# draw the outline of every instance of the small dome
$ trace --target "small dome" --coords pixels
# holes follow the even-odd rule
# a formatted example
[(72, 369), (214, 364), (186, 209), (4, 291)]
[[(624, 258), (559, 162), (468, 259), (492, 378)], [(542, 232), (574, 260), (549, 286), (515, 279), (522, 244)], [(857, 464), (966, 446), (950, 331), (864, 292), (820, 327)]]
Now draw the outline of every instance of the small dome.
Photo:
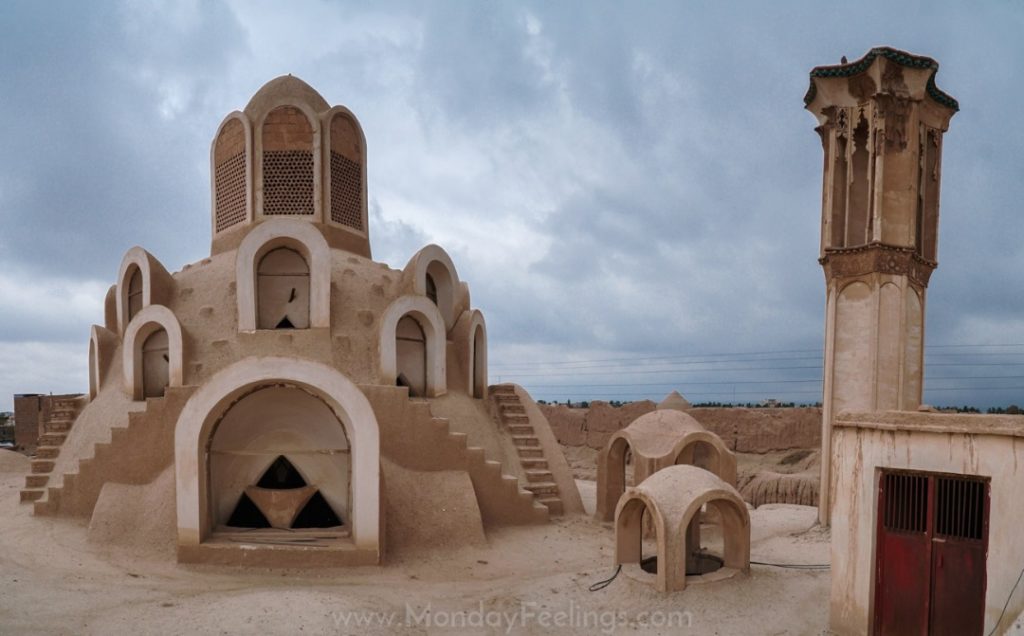
[(678, 391), (671, 391), (657, 406), (657, 410), (684, 410), (692, 408), (692, 406)]
[(245, 108), (245, 112), (252, 121), (258, 121), (258, 115), (269, 110), (278, 105), (289, 103), (301, 103), (307, 105), (314, 111), (319, 113), (329, 110), (329, 104), (319, 93), (304, 81), (292, 75), (284, 75), (276, 78), (263, 85), (253, 96)]

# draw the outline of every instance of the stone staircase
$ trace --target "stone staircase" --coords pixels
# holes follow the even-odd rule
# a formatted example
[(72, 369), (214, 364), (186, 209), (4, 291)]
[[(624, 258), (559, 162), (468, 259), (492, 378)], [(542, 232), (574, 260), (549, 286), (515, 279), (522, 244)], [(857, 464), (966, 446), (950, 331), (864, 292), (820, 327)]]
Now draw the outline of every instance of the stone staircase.
[(20, 502), (34, 502), (44, 497), (56, 460), (60, 454), (62, 446), (68, 435), (85, 401), (81, 396), (55, 399), (48, 418), (43, 424), (44, 432), (39, 438), (35, 455), (31, 462), (30, 472), (25, 479), (25, 486), (20, 492)]
[(531, 492), (539, 503), (547, 507), (551, 515), (564, 515), (564, 505), (543, 449), (521, 401), (511, 383), (490, 386), (490, 397), (495, 404), (501, 421), (509, 430), (527, 481), (525, 489)]
[(179, 412), (195, 387), (168, 387), (164, 397), (146, 399), (144, 409), (128, 412), (127, 425), (110, 426), (110, 440), (94, 443), (92, 456), (79, 459), (77, 469), (64, 473), (58, 485), (55, 478), (47, 487), (44, 494), (34, 501), (34, 514), (41, 516), (61, 514), (84, 516), (90, 515), (103, 485), (109, 481), (121, 483), (147, 483), (158, 475), (173, 459), (173, 429)]
[[(390, 409), (391, 415), (380, 419), (379, 424), (383, 427), (399, 426), (402, 430), (382, 431), (382, 454), (409, 469), (429, 471), (461, 468), (467, 472), (473, 485), (483, 522), (486, 526), (547, 523), (550, 510), (535, 501), (533, 493), (520, 487), (520, 479), (503, 472), (501, 463), (487, 458), (485, 449), (468, 444), (468, 436), (464, 433), (452, 431), (448, 418), (433, 416), (428, 399), (408, 398), (407, 387), (374, 387), (367, 395), (373, 403), (377, 399), (400, 405), (399, 409)], [(387, 394), (392, 391), (401, 391), (405, 400), (397, 400)]]

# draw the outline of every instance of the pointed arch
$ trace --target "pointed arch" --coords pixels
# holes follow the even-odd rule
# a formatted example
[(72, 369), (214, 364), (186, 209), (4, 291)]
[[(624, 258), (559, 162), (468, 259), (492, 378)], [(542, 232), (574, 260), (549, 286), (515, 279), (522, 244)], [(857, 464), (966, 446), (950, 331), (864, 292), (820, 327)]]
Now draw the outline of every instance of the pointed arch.
[(252, 126), (247, 116), (237, 110), (226, 116), (219, 126), (210, 150), (211, 206), (211, 236), (253, 220), (252, 182)]

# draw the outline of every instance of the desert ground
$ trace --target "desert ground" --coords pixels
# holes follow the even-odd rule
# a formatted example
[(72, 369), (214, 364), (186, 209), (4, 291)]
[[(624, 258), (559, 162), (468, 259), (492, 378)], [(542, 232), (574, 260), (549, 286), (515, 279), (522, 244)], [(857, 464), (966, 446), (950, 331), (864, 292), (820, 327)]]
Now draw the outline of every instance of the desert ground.
[[(149, 530), (124, 529), (125, 542), (118, 541), (107, 531), (90, 530), (88, 521), (32, 517), (30, 506), (17, 503), (29, 459), (9, 451), (0, 451), (0, 633), (95, 634), (129, 633), (192, 634), (540, 634), (827, 634), (829, 572), (753, 565), (748, 575), (718, 582), (692, 585), (682, 592), (661, 596), (638, 567), (627, 568), (603, 590), (591, 593), (587, 587), (612, 575), (613, 529), (586, 516), (564, 517), (544, 526), (499, 529), (488, 533), (488, 546), (387, 555), (384, 566), (302, 571), (178, 565), (166, 532), (140, 536)], [(752, 561), (817, 565), (828, 562), (829, 536), (815, 525), (814, 507), (770, 503), (752, 511)], [(593, 509), (594, 483), (579, 481), (585, 503)], [(713, 527), (708, 526), (709, 543), (714, 545)]]

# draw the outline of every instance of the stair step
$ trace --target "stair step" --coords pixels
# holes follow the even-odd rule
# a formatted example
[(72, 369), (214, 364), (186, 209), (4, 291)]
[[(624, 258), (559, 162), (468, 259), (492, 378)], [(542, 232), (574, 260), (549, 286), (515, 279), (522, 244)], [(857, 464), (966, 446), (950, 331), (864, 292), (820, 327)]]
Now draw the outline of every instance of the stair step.
[(60, 446), (37, 446), (35, 457), (41, 459), (54, 459), (60, 454)]
[(25, 476), (25, 485), (26, 489), (38, 488), (42, 488), (47, 485), (50, 475), (48, 474), (29, 474)]
[(42, 498), (46, 491), (42, 489), (31, 489), (27, 488), (20, 491), (20, 502), (23, 503), (37, 501)]
[(559, 496), (545, 496), (543, 497), (538, 497), (537, 501), (547, 507), (551, 515), (560, 515), (564, 514), (564, 505)]
[(57, 447), (61, 446), (66, 439), (67, 435), (66, 433), (46, 432), (39, 439), (39, 444), (47, 446), (53, 446)]
[(546, 470), (549, 468), (547, 460), (544, 458), (537, 458), (521, 457), (520, 460), (521, 465), (529, 472), (531, 470)]
[(496, 385), (492, 385), (489, 389), (493, 394), (515, 394), (515, 389), (513, 385), (505, 384), (500, 384)]
[(558, 487), (556, 483), (552, 482), (537, 482), (535, 483), (528, 483), (525, 487), (525, 489), (537, 495), (558, 495)]
[(529, 417), (524, 414), (508, 414), (506, 413), (502, 415), (502, 419), (508, 424), (517, 423), (529, 423)]
[(539, 447), (539, 439), (534, 435), (517, 435), (513, 434), (512, 437), (514, 443), (518, 446), (522, 446)]
[(500, 407), (503, 414), (525, 414), (525, 407), (518, 401), (514, 402), (508, 401), (500, 403)]
[(508, 427), (510, 431), (513, 435), (526, 436), (530, 436), (535, 437), (535, 431), (532, 425), (527, 423), (525, 424), (509, 424)]
[(544, 469), (527, 469), (525, 472), (528, 482), (532, 482), (549, 483), (553, 482), (554, 477), (550, 470)]
[(544, 454), (543, 449), (539, 446), (518, 446), (517, 451), (520, 458), (529, 458), (544, 459)]
[(31, 461), (31, 473), (35, 474), (50, 473), (54, 466), (54, 460), (36, 459)]

